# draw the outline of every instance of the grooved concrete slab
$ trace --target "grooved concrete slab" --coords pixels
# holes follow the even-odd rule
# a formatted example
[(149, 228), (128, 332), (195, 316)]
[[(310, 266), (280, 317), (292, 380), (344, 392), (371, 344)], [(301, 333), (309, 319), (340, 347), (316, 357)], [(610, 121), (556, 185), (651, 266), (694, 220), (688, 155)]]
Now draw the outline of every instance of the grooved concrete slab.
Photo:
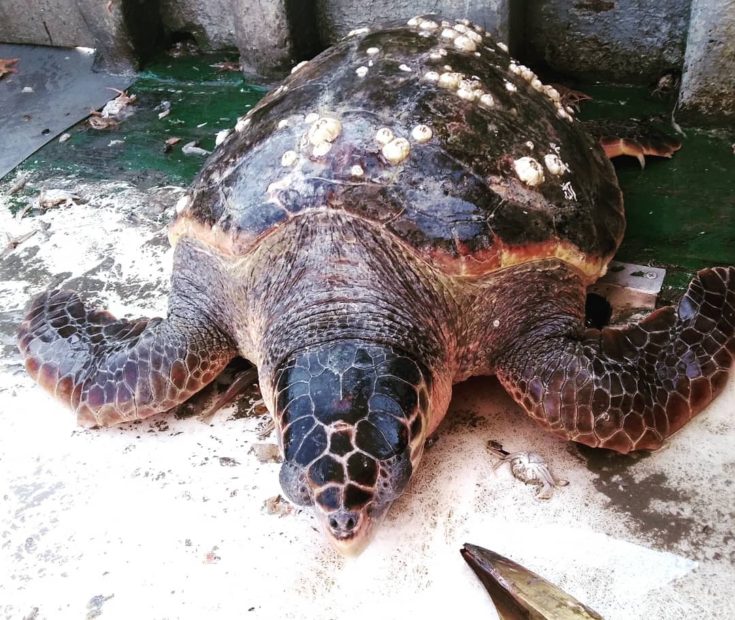
[(101, 72), (93, 72), (94, 51), (84, 48), (57, 48), (34, 46), (0, 44), (0, 58), (18, 58), (17, 73), (8, 75), (0, 81), (0, 131), (3, 147), (0, 151), (0, 179), (39, 148), (60, 134), (66, 129), (89, 115), (91, 109), (98, 109), (117, 95), (109, 88), (126, 89), (132, 82), (132, 76), (113, 75)]

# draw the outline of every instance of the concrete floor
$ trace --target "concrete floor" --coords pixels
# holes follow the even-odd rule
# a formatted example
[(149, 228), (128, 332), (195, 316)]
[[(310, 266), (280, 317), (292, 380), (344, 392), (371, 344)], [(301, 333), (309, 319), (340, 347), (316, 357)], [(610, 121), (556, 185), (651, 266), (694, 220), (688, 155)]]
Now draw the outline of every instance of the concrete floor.
[[(67, 285), (119, 315), (164, 313), (170, 256), (163, 229), (179, 193), (177, 187), (142, 192), (122, 183), (94, 184), (67, 178), (45, 181), (46, 188), (70, 186), (86, 202), (16, 221), (9, 213), (9, 196), (0, 194), (0, 229), (15, 235), (37, 228), (37, 234), (0, 261), (0, 508), (0, 617), (12, 619), (105, 619), (370, 618), (440, 617), (460, 612), (467, 618), (493, 618), (491, 600), (457, 552), (464, 541), (481, 545), (508, 556), (553, 581), (609, 619), (735, 618), (735, 541), (733, 537), (735, 457), (735, 380), (723, 396), (655, 455), (618, 457), (589, 450), (575, 453), (533, 425), (492, 379), (476, 379), (458, 387), (451, 409), (408, 492), (394, 506), (370, 547), (357, 559), (342, 559), (325, 544), (308, 509), (280, 516), (267, 513), (263, 502), (279, 493), (277, 463), (261, 463), (250, 451), (262, 422), (259, 417), (240, 417), (232, 407), (207, 422), (160, 417), (103, 431), (77, 429), (72, 415), (38, 388), (25, 375), (14, 347), (14, 330), (30, 297), (49, 286)], [(548, 501), (540, 501), (504, 467), (495, 471), (485, 444), (494, 438), (508, 450), (534, 450), (546, 457), (556, 475), (570, 481)]]

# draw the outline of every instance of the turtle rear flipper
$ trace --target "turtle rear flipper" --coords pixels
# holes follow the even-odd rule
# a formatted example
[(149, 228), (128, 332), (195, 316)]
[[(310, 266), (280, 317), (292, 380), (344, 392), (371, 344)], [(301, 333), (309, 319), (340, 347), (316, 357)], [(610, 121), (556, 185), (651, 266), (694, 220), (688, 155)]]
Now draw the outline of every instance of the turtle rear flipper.
[[(712, 401), (725, 386), (735, 353), (735, 267), (702, 270), (693, 280), (677, 309), (670, 307), (658, 309), (639, 323), (622, 328), (583, 329), (584, 287), (574, 274), (547, 273), (545, 282), (531, 283), (537, 293), (535, 300), (529, 286), (529, 296), (543, 318), (531, 325), (520, 320), (516, 326), (514, 342), (495, 365), (499, 379), (516, 401), (537, 421), (558, 435), (594, 447), (604, 447), (624, 453), (640, 449), (655, 449)], [(558, 286), (558, 291), (553, 299), (548, 292)]]
[(645, 157), (650, 156), (670, 158), (681, 148), (681, 141), (671, 136), (648, 121), (626, 120), (628, 121), (587, 121), (583, 123), (590, 134), (598, 138), (600, 144), (608, 158), (612, 159), (619, 156), (632, 156), (638, 160), (642, 168), (645, 167)]
[(185, 401), (212, 381), (236, 354), (235, 346), (212, 322), (211, 318), (192, 300), (202, 297), (189, 289), (188, 279), (174, 277), (169, 319), (117, 320), (106, 311), (86, 309), (76, 292), (59, 290), (46, 292), (34, 300), (19, 330), (18, 343), (29, 373), (46, 389), (75, 411), (80, 424), (87, 426), (107, 426), (164, 412)]

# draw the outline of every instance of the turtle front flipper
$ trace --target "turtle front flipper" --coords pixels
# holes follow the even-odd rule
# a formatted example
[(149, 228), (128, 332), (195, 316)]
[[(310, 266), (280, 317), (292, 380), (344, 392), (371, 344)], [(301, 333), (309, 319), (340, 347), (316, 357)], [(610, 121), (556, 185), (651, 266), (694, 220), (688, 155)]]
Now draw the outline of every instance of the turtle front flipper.
[(168, 410), (185, 401), (212, 381), (237, 353), (234, 343), (217, 325), (213, 318), (211, 290), (205, 292), (206, 282), (195, 290), (184, 266), (186, 256), (177, 247), (178, 263), (173, 277), (168, 319), (116, 320), (109, 312), (86, 309), (76, 292), (59, 290), (46, 292), (34, 300), (19, 330), (18, 343), (29, 373), (47, 390), (75, 411), (80, 424), (86, 426), (106, 426), (147, 417)]
[(670, 158), (681, 148), (681, 141), (671, 136), (650, 122), (644, 120), (606, 121), (585, 121), (584, 125), (588, 132), (597, 138), (606, 155), (610, 159), (621, 156), (633, 156), (639, 161), (641, 168), (645, 167), (645, 160), (646, 156)]
[(496, 362), (496, 374), (514, 399), (537, 421), (558, 435), (593, 447), (604, 447), (624, 453), (640, 449), (655, 449), (712, 401), (725, 386), (735, 353), (735, 267), (706, 269), (698, 273), (678, 306), (658, 309), (639, 323), (620, 328), (585, 330), (583, 326), (584, 286), (569, 270), (551, 270), (529, 290), (530, 301), (537, 312), (533, 320), (517, 320), (505, 351)]

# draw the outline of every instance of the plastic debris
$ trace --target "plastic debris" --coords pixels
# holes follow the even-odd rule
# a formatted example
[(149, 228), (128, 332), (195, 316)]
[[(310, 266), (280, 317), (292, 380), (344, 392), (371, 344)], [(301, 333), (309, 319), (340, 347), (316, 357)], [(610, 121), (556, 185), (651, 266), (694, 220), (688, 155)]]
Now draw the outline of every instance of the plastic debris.
[(196, 141), (193, 141), (186, 144), (182, 147), (182, 151), (185, 155), (189, 155), (206, 156), (212, 152), (198, 147)]

